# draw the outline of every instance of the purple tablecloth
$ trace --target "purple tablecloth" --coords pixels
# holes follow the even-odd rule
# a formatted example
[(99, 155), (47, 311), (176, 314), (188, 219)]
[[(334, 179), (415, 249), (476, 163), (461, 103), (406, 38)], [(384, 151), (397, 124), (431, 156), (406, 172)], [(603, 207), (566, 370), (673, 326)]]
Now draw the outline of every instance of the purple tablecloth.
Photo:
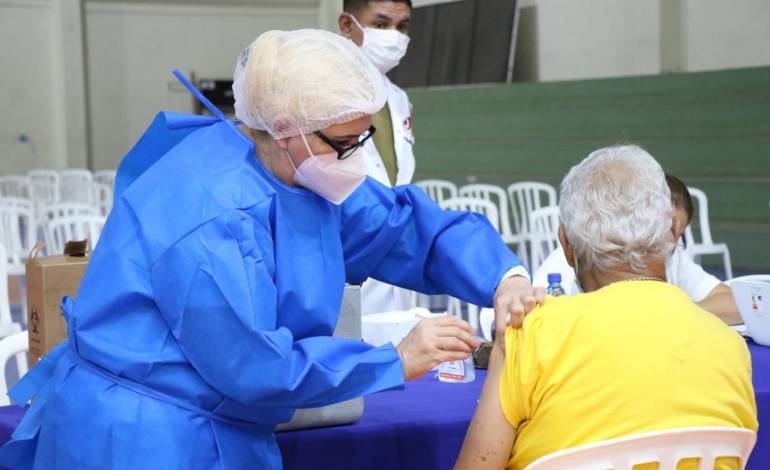
[(354, 425), (279, 433), (278, 441), (282, 451), (285, 470), (296, 469), (337, 470), (346, 468), (363, 470), (370, 469), (386, 470), (407, 469), (451, 469), (458, 454), (482, 387), (486, 371), (477, 369), (475, 381), (467, 384), (447, 383), (441, 382), (431, 376), (407, 384), (406, 389), (383, 392), (366, 397), (363, 417)]
[(746, 470), (765, 470), (770, 469), (770, 347), (761, 346), (749, 341), (749, 349), (752, 357), (753, 379), (758, 412), (759, 428), (757, 442), (749, 460)]
[[(359, 422), (353, 425), (278, 433), (278, 440), (283, 456), (285, 470), (301, 469), (336, 470), (341, 468), (370, 469), (402, 469), (443, 470), (451, 468), (456, 458), (469, 422), (472, 416), (484, 377), (484, 371), (477, 370), (476, 382), (468, 384), (446, 384), (429, 377), (409, 383), (405, 390), (382, 392), (365, 398), (365, 413)], [(760, 426), (757, 443), (746, 468), (748, 470), (770, 470), (770, 348), (748, 343), (753, 362), (753, 380), (756, 396)], [(24, 412), (24, 407), (0, 407), (0, 443), (6, 442)]]

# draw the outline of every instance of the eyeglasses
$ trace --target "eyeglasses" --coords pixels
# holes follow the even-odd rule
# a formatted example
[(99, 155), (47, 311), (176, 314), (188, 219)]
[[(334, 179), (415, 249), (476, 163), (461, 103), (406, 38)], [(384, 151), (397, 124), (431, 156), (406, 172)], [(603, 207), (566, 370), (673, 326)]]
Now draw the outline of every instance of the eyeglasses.
[(358, 148), (374, 135), (376, 129), (372, 124), (364, 133), (359, 136), (357, 143), (346, 147), (340, 146), (338, 143), (331, 139), (320, 131), (314, 131), (314, 134), (335, 150), (338, 154), (337, 159), (342, 160), (348, 158)]

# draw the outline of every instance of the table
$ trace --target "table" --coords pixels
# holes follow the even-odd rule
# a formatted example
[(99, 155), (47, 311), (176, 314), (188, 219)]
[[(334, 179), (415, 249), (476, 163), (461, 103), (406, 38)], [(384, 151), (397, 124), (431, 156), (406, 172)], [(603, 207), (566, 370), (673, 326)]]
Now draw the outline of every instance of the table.
[[(372, 469), (402, 469), (446, 470), (451, 468), (457, 456), (474, 409), (486, 372), (478, 369), (476, 380), (468, 384), (442, 383), (431, 377), (408, 383), (405, 390), (387, 391), (366, 397), (364, 414), (357, 424), (278, 433), (278, 440), (283, 456), (285, 470), (312, 468), (316, 470), (337, 470), (341, 468)], [(770, 348), (760, 346), (748, 341), (753, 363), (753, 378), (760, 424), (757, 443), (747, 465), (746, 470), (767, 470), (770, 466)], [(0, 407), (0, 444), (6, 441), (25, 411), (25, 407)]]
[(476, 381), (465, 384), (440, 382), (431, 374), (423, 379), (407, 383), (405, 390), (386, 391), (365, 397), (364, 413), (361, 419), (353, 425), (278, 433), (278, 442), (282, 452), (285, 470), (296, 469), (335, 470), (347, 468), (364, 470), (369, 469), (385, 470), (408, 469), (451, 469), (456, 459), (478, 399), (486, 374), (486, 370), (476, 369)]
[[(343, 468), (370, 469), (425, 469), (450, 470), (458, 454), (486, 373), (477, 369), (476, 381), (468, 384), (455, 384), (439, 382), (431, 377), (408, 383), (405, 390), (383, 392), (366, 397), (364, 416), (354, 425), (279, 433), (278, 439), (284, 459), (285, 470), (303, 469), (332, 470)], [(770, 347), (762, 347), (749, 340), (748, 344), (753, 363), (753, 376), (760, 426), (757, 442), (745, 470), (770, 470)]]

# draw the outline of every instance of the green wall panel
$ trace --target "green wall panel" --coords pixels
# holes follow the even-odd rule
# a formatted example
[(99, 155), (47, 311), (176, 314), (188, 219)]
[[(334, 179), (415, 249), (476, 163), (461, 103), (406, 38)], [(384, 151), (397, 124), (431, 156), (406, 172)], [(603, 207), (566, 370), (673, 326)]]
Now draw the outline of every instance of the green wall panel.
[[(618, 143), (637, 143), (648, 149), (661, 163), (667, 171), (680, 177), (689, 185), (703, 189), (709, 195), (712, 229), (715, 240), (729, 242), (735, 268), (770, 272), (770, 85), (770, 67), (713, 72), (568, 82), (431, 88), (415, 88), (408, 90), (414, 109), (417, 168), (415, 179), (442, 178), (461, 184), (469, 182), (487, 182), (504, 186), (520, 180), (538, 180), (557, 185), (568, 169), (594, 149)], [(718, 262), (707, 258), (706, 264)]]

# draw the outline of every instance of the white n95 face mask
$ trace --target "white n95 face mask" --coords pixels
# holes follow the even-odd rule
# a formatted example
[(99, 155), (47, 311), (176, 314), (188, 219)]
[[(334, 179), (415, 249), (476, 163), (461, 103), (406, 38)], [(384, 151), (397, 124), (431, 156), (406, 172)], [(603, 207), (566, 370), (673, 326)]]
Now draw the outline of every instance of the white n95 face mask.
[(337, 152), (333, 152), (317, 155), (312, 152), (304, 134), (300, 134), (303, 141), (310, 155), (300, 166), (296, 167), (287, 151), (287, 157), (295, 171), (293, 178), (295, 183), (319, 195), (334, 204), (339, 205), (359, 186), (363, 183), (365, 176), (363, 161), (359, 153), (360, 148), (343, 160), (339, 160)]
[(363, 33), (363, 41), (361, 49), (364, 53), (381, 73), (385, 74), (398, 65), (400, 61), (406, 53), (410, 38), (404, 34), (394, 29), (380, 29), (368, 27), (362, 27), (355, 17), (351, 15), (353, 21)]

